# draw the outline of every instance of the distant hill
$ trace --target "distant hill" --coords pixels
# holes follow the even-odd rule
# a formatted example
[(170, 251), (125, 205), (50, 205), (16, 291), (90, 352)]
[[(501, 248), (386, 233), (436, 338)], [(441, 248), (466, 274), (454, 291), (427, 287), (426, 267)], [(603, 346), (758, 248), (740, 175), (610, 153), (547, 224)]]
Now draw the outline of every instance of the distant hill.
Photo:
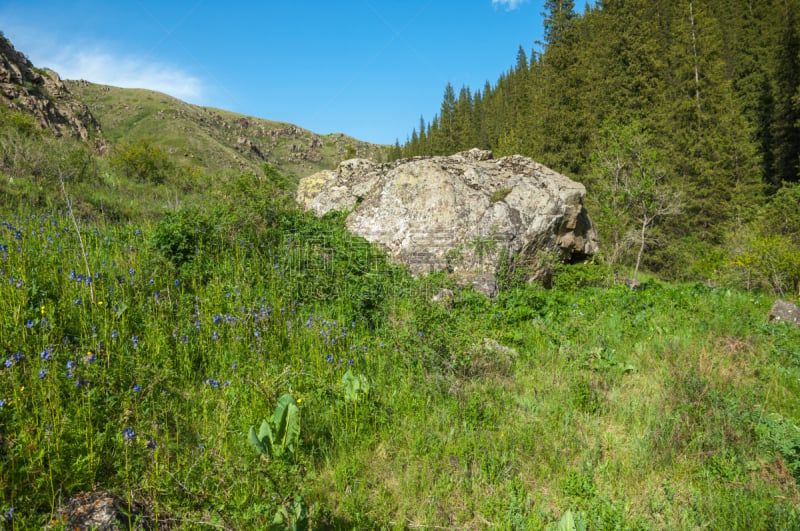
[(162, 93), (140, 89), (127, 89), (96, 84), (81, 80), (64, 82), (70, 91), (87, 106), (100, 124), (106, 138), (113, 144), (133, 141), (145, 138), (157, 143), (176, 159), (213, 172), (226, 171), (258, 171), (266, 161), (284, 172), (302, 177), (323, 169), (333, 168), (344, 158), (358, 157), (380, 159), (388, 147), (363, 142), (341, 134), (320, 135), (291, 124), (256, 118), (218, 109), (192, 105)]
[(385, 157), (389, 147), (360, 141), (342, 134), (320, 135), (289, 123), (276, 122), (216, 109), (192, 105), (165, 94), (143, 89), (128, 89), (96, 84), (86, 81), (61, 80), (55, 71), (35, 67), (0, 31), (0, 102), (11, 109), (33, 115), (38, 128), (49, 130), (59, 136), (69, 136), (92, 144), (96, 152), (104, 152), (113, 146), (144, 139), (162, 148), (178, 164), (213, 173), (259, 173), (266, 162), (282, 172), (299, 178), (321, 170), (334, 168), (344, 158), (360, 157), (379, 160)]

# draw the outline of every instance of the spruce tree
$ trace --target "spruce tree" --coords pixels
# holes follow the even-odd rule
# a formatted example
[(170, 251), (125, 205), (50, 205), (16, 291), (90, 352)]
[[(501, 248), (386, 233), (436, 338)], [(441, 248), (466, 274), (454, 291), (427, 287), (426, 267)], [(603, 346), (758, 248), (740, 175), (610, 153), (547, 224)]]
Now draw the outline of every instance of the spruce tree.
[(561, 39), (570, 29), (576, 17), (574, 0), (546, 0), (544, 6), (545, 11), (543, 14), (545, 18), (544, 23), (544, 33), (545, 43), (549, 46)]
[(441, 131), (441, 139), (440, 154), (452, 154), (456, 148), (455, 127), (456, 95), (452, 85), (448, 82), (446, 86), (440, 112), (440, 119), (439, 123)]
[(774, 161), (772, 184), (779, 185), (783, 182), (797, 182), (800, 177), (800, 104), (796, 97), (800, 88), (800, 33), (797, 26), (797, 15), (790, 5), (786, 11), (781, 39), (776, 60), (775, 107), (771, 133), (773, 144), (772, 153)]

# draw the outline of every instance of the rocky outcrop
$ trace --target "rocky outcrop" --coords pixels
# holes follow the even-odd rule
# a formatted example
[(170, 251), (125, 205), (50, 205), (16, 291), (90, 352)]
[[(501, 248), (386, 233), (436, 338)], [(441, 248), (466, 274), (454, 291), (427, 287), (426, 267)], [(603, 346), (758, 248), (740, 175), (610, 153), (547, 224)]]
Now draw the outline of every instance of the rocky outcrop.
[(90, 140), (90, 129), (99, 130), (99, 126), (86, 106), (75, 98), (61, 80), (58, 74), (52, 70), (35, 68), (25, 56), (16, 50), (10, 42), (0, 34), (0, 102), (15, 110), (31, 113), (40, 127), (54, 132), (58, 135), (70, 135), (84, 141)]
[(496, 276), (502, 257), (506, 256), (516, 263), (537, 266), (544, 252), (554, 254), (567, 263), (582, 260), (598, 250), (597, 235), (582, 204), (586, 193), (584, 186), (526, 157), (514, 156), (493, 160), (491, 152), (475, 149), (447, 157), (415, 158), (379, 165), (363, 159), (345, 160), (336, 170), (319, 172), (300, 181), (297, 199), (304, 208), (322, 214), (330, 210), (350, 211), (345, 224), (350, 231), (382, 246), (396, 261), (407, 264), (412, 274), (448, 270), (485, 293), (492, 294), (496, 291)]
[(776, 300), (771, 309), (768, 317), (769, 321), (794, 323), (795, 325), (800, 326), (800, 307), (787, 301), (780, 300)]

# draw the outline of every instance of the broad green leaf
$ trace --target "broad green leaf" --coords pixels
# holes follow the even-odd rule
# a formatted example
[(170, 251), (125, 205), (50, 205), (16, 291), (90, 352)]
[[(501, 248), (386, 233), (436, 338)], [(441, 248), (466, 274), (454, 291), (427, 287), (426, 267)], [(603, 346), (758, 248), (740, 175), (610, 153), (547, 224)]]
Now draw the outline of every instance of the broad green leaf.
[(574, 518), (573, 514), (570, 509), (562, 515), (562, 517), (558, 523), (557, 531), (577, 531), (577, 529)]
[(279, 399), (272, 417), (272, 423), (276, 430), (276, 437), (278, 440), (283, 439), (285, 427), (286, 417), (289, 405), (295, 403), (293, 397), (290, 395), (286, 394)]
[(346, 402), (354, 402), (356, 399), (356, 393), (355, 388), (357, 385), (356, 380), (350, 370), (348, 369), (344, 375), (342, 379), (343, 387), (344, 387), (345, 399)]
[(367, 395), (369, 390), (369, 385), (365, 375), (355, 375), (348, 369), (344, 375), (342, 381), (346, 402), (357, 402), (362, 395)]
[(262, 454), (268, 454), (268, 452), (264, 445), (259, 438), (256, 433), (254, 427), (251, 426), (249, 431), (248, 438), (248, 443), (252, 446)]
[(262, 444), (263, 444), (268, 450), (271, 457), (273, 453), (274, 441), (274, 436), (271, 428), (267, 420), (263, 419), (259, 430), (258, 437)]
[(292, 457), (294, 457), (299, 442), (300, 426), (300, 411), (296, 404), (292, 403), (287, 408), (286, 423), (285, 436), (283, 442), (283, 448), (291, 453)]
[(282, 396), (279, 400), (272, 418), (273, 424), (275, 428), (275, 439), (274, 441), (276, 453), (282, 453), (287, 450), (293, 458), (299, 441), (300, 425), (300, 412), (295, 400), (291, 395), (287, 394)]
[(294, 512), (295, 520), (292, 526), (292, 531), (306, 531), (309, 529), (308, 512), (308, 508), (302, 495), (298, 494), (294, 499)]
[(289, 520), (287, 511), (286, 511), (285, 507), (281, 506), (276, 512), (273, 518), (272, 522), (272, 526), (280, 526), (281, 529), (285, 529), (288, 521)]

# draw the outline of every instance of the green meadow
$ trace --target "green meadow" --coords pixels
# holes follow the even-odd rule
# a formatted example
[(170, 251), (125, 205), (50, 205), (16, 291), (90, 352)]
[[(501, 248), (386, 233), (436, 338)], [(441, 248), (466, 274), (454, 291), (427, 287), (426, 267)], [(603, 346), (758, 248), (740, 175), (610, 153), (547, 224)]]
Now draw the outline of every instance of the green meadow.
[[(72, 216), (56, 193), (42, 208), (3, 208), (0, 241), (0, 504), (6, 529), (68, 528), (58, 508), (77, 492), (112, 492), (127, 510), (130, 527), (147, 529), (322, 528), (693, 529), (800, 529), (800, 428), (800, 329), (765, 320), (774, 298), (758, 293), (648, 280), (637, 290), (613, 282), (608, 267), (591, 263), (556, 268), (552, 290), (509, 279), (495, 300), (453, 284), (444, 274), (414, 279), (364, 241), (346, 233), (340, 213), (317, 218), (267, 196), (258, 178), (232, 178), (213, 203), (177, 208), (160, 217)], [(443, 287), (453, 294), (433, 301)]]

